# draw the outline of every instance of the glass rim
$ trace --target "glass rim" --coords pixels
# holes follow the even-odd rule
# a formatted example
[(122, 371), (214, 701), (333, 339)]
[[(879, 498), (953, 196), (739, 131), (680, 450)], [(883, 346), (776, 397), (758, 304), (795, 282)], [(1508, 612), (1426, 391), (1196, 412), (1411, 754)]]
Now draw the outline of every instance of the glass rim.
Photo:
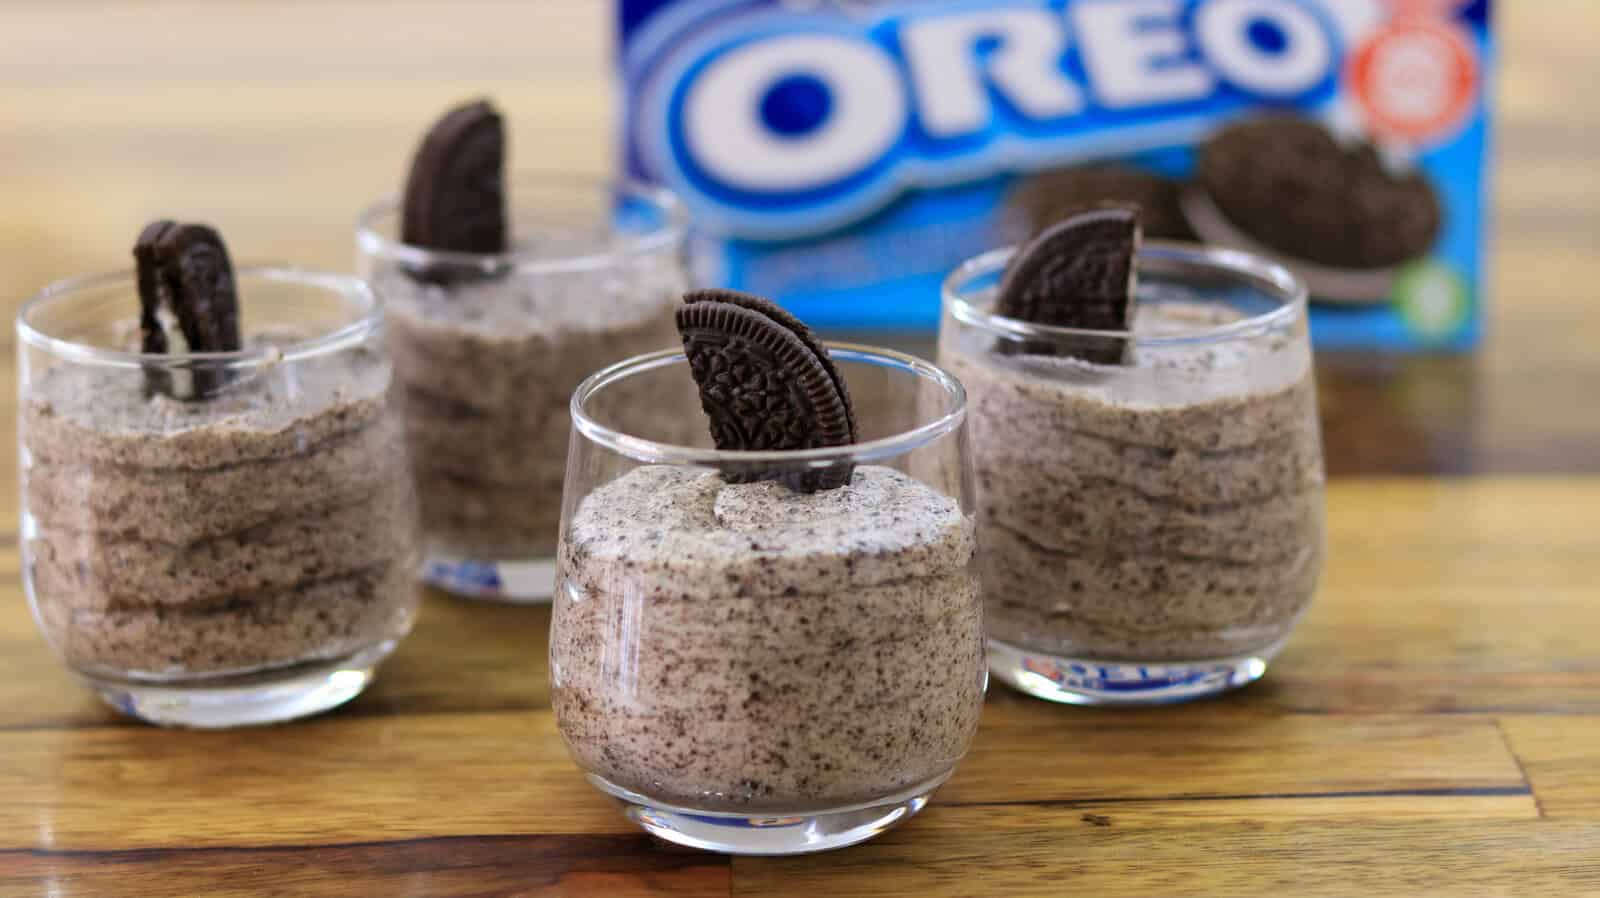
[[(364, 254), (411, 266), (443, 265), (496, 272), (515, 271), (527, 274), (551, 274), (603, 270), (614, 265), (616, 260), (676, 249), (686, 239), (690, 218), (680, 199), (670, 189), (631, 178), (574, 175), (548, 170), (513, 171), (506, 181), (510, 185), (592, 190), (607, 189), (647, 203), (664, 216), (662, 224), (617, 246), (601, 250), (554, 256), (539, 256), (534, 249), (511, 249), (493, 254), (431, 249), (414, 245), (383, 235), (379, 224), (400, 216), (404, 195), (391, 193), (365, 207), (356, 221), (357, 246)], [(508, 202), (513, 210), (516, 206), (515, 191)]]
[(956, 320), (999, 336), (1053, 342), (1089, 338), (1125, 340), (1142, 347), (1192, 346), (1253, 336), (1288, 325), (1305, 315), (1309, 294), (1305, 283), (1285, 266), (1261, 256), (1235, 249), (1182, 241), (1144, 240), (1136, 259), (1139, 269), (1174, 270), (1186, 265), (1203, 269), (1251, 284), (1282, 302), (1277, 308), (1228, 323), (1177, 334), (1144, 337), (1129, 330), (1098, 330), (1036, 324), (1002, 316), (960, 295), (975, 278), (1001, 271), (1020, 247), (1013, 245), (986, 251), (961, 263), (941, 282), (942, 305)]
[(824, 341), (833, 362), (863, 362), (897, 368), (939, 385), (952, 400), (949, 409), (909, 430), (845, 446), (794, 450), (726, 450), (684, 446), (637, 437), (599, 423), (583, 409), (588, 400), (603, 388), (630, 376), (688, 362), (681, 349), (664, 349), (630, 358), (604, 368), (584, 380), (573, 393), (569, 406), (575, 431), (596, 444), (643, 463), (727, 468), (760, 464), (793, 467), (826, 468), (842, 463), (868, 463), (895, 457), (930, 444), (959, 428), (967, 416), (967, 393), (958, 379), (941, 367), (914, 356), (885, 348), (856, 343)]
[(305, 286), (355, 299), (364, 306), (355, 320), (283, 347), (266, 346), (227, 351), (149, 353), (96, 346), (48, 334), (29, 319), (45, 309), (89, 291), (125, 284), (137, 289), (137, 270), (129, 269), (76, 276), (52, 282), (22, 304), (16, 313), (15, 328), (21, 343), (67, 360), (116, 367), (140, 368), (192, 366), (195, 362), (212, 365), (277, 363), (297, 361), (323, 355), (363, 343), (383, 325), (384, 310), (381, 298), (367, 282), (359, 277), (273, 263), (251, 263), (234, 266), (235, 282), (254, 279)]

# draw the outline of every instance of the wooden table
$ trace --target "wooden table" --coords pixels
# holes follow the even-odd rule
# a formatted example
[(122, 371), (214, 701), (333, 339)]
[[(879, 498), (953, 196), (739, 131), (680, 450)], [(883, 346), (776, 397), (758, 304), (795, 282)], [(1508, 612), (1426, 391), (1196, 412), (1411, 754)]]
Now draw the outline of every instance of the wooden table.
[[(1317, 604), (1264, 682), (1218, 701), (1151, 711), (1098, 711), (1049, 706), (995, 688), (972, 754), (926, 812), (878, 841), (832, 854), (788, 860), (730, 859), (660, 846), (631, 828), (567, 761), (548, 708), (545, 644), (550, 612), (429, 599), (419, 626), (368, 693), (337, 714), (277, 729), (214, 733), (162, 731), (115, 717), (72, 682), (36, 635), (21, 593), (12, 538), (0, 564), (0, 895), (976, 895), (1600, 895), (1600, 232), (1600, 58), (1592, 49), (1600, 5), (1569, 1), (1501, 4), (1506, 48), (1500, 87), (1499, 217), (1489, 346), (1470, 359), (1323, 360), (1332, 559)], [(348, 267), (353, 210), (396, 182), (416, 129), (446, 102), (489, 89), (513, 117), (518, 157), (583, 172), (605, 166), (604, 4), (590, 0), (280, 3), (11, 1), (0, 12), (0, 141), (7, 163), (0, 167), (0, 293), (15, 299), (62, 275), (123, 265), (137, 226), (160, 212), (212, 219), (226, 228), (237, 255)], [(14, 518), (15, 486), (6, 481), (0, 502)]]

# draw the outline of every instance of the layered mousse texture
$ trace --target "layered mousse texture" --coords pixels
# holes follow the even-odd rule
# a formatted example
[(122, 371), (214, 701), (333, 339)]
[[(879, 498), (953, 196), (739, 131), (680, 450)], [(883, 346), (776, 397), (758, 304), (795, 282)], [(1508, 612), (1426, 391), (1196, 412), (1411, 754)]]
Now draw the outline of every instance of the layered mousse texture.
[(554, 704), (564, 737), (580, 766), (611, 783), (659, 802), (708, 811), (807, 812), (880, 799), (939, 781), (954, 768), (975, 732), (985, 683), (980, 594), (972, 567), (975, 525), (954, 500), (893, 469), (863, 465), (845, 486), (806, 495), (774, 481), (734, 484), (703, 468), (639, 467), (590, 493), (575, 512), (565, 536), (551, 647)]
[[(500, 276), (441, 284), (415, 278), (399, 267), (385, 265), (374, 277), (388, 304), (392, 349), (408, 412), (407, 427), (429, 551), (459, 558), (511, 560), (554, 557), (570, 423), (568, 403), (578, 383), (600, 368), (635, 355), (677, 345), (673, 314), (684, 286), (675, 255), (662, 253), (599, 269), (505, 273)], [(664, 427), (686, 427), (695, 411), (686, 393), (651, 405), (644, 413), (660, 417)]]
[(37, 616), (47, 637), (76, 668), (88, 673), (173, 677), (240, 674), (345, 656), (401, 637), (409, 630), (416, 606), (416, 518), (399, 410), (390, 399), (390, 364), (370, 348), (352, 348), (321, 356), (266, 365), (235, 380), (214, 397), (198, 402), (149, 393), (137, 369), (56, 365), (36, 377), (24, 392), (21, 417), (26, 573)]
[[(1129, 365), (1097, 365), (1058, 356), (999, 354), (981, 334), (959, 337), (947, 326), (940, 360), (965, 383), (969, 396), (989, 636), (1017, 648), (1077, 659), (1123, 661), (1191, 661), (1235, 656), (1269, 648), (1285, 638), (1312, 597), (1323, 554), (1323, 470), (1310, 355), (1302, 337), (1272, 332), (1224, 340), (1160, 346), (1136, 344)], [(1225, 306), (1185, 302), (1140, 305), (1133, 328), (1139, 338), (1190, 334), (1236, 321), (1241, 315)]]

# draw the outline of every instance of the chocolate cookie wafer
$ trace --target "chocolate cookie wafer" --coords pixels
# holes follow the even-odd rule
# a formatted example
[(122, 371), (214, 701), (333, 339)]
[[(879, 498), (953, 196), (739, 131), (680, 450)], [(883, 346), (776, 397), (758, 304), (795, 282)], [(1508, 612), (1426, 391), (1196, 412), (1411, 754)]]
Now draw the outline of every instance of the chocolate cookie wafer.
[[(1131, 323), (1136, 283), (1135, 258), (1141, 238), (1138, 214), (1134, 208), (1113, 206), (1079, 213), (1051, 227), (1016, 252), (1002, 279), (995, 305), (995, 314), (1029, 323), (1082, 330), (1119, 333), (1127, 331)], [(1099, 364), (1123, 363), (1130, 343), (1124, 338), (1084, 335), (1060, 342), (1027, 341), (1021, 344), (1002, 343), (1006, 350), (1034, 354), (1068, 354)]]
[(1317, 122), (1293, 116), (1275, 115), (1238, 121), (1214, 134), (1200, 150), (1196, 181), (1229, 222), (1262, 245), (1291, 257), (1333, 267), (1363, 269), (1391, 267), (1428, 252), (1443, 225), (1438, 195), (1422, 173), (1389, 170), (1373, 144), (1363, 141), (1342, 142)]
[(478, 100), (453, 108), (428, 131), (413, 159), (404, 194), (402, 236), (407, 245), (465, 253), (494, 253), (503, 251), (507, 243), (504, 179), (505, 135), (502, 117), (487, 100)]
[[(856, 428), (847, 391), (825, 348), (801, 322), (765, 299), (731, 291), (714, 290), (689, 293), (676, 318), (703, 407), (709, 417), (714, 441), (718, 449), (767, 451), (805, 449), (848, 445), (856, 440)], [(840, 466), (825, 470), (786, 475), (783, 479), (796, 489), (806, 492), (840, 487), (849, 481), (850, 467)], [(734, 482), (765, 479), (770, 473), (728, 473)]]
[[(232, 266), (225, 246), (217, 231), (206, 225), (159, 220), (145, 226), (134, 247), (140, 305), (141, 352), (159, 355), (168, 352), (168, 341), (159, 312), (165, 306), (176, 316), (189, 353), (236, 352), (241, 346), (237, 292)], [(191, 398), (202, 399), (215, 395), (230, 378), (227, 369), (203, 363), (193, 368)], [(176, 389), (170, 372), (147, 367), (145, 380), (150, 391), (173, 395)]]

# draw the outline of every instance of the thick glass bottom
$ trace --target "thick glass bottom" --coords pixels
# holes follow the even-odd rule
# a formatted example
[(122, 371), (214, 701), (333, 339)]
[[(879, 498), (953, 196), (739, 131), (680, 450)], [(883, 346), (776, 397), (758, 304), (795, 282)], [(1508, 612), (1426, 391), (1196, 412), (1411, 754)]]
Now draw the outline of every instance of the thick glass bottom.
[(125, 714), (161, 726), (215, 729), (277, 723), (314, 715), (342, 705), (361, 693), (373, 678), (376, 666), (392, 652), (398, 641), (390, 640), (337, 660), (310, 663), (256, 674), (186, 683), (132, 681), (79, 673), (103, 701)]
[(477, 560), (438, 555), (432, 555), (424, 562), (421, 579), (432, 586), (461, 597), (509, 603), (545, 603), (550, 601), (554, 588), (556, 565), (554, 558), (511, 560)]
[(586, 775), (595, 786), (621, 801), (626, 816), (651, 834), (668, 842), (704, 850), (739, 855), (787, 855), (812, 853), (848, 846), (873, 838), (916, 814), (926, 805), (932, 794), (950, 775), (950, 771), (901, 792), (876, 801), (820, 811), (812, 810), (796, 813), (766, 812), (759, 816), (695, 810), (663, 803), (622, 787), (592, 773)]
[(1286, 639), (1258, 651), (1233, 657), (1184, 661), (1111, 661), (1064, 657), (1022, 649), (992, 638), (988, 640), (988, 658), (991, 674), (1016, 690), (1043, 700), (1076, 705), (1129, 705), (1171, 703), (1197, 699), (1242, 687), (1264, 676), (1269, 661), (1282, 649)]

